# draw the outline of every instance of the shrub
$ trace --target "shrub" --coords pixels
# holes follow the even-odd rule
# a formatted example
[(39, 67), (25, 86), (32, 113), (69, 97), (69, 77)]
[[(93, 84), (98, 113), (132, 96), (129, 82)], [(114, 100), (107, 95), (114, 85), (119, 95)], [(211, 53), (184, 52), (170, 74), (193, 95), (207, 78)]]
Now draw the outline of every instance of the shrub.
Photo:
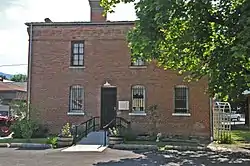
[(24, 138), (29, 140), (32, 136), (34, 131), (35, 131), (39, 128), (38, 127), (37, 123), (31, 120), (23, 119), (18, 121), (17, 121), (12, 124), (10, 128), (14, 134), (14, 138)]
[(21, 120), (19, 121), (14, 122), (10, 127), (10, 129), (13, 133), (14, 131), (14, 133), (13, 137), (16, 138), (22, 138), (21, 129), (21, 125), (22, 121)]
[(47, 144), (51, 144), (53, 148), (56, 148), (58, 139), (57, 137), (48, 137), (46, 142)]

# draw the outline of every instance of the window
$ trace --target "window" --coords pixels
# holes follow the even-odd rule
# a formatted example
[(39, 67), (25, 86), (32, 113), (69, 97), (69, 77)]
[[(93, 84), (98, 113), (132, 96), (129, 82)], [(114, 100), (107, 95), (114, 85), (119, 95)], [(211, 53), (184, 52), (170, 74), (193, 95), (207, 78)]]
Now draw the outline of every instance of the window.
[(137, 59), (132, 61), (131, 64), (133, 66), (145, 66), (145, 61), (140, 58)]
[(71, 62), (71, 66), (84, 66), (84, 42), (82, 41), (76, 41), (72, 42), (72, 51)]
[(175, 94), (175, 99), (174, 103), (175, 107), (175, 112), (178, 113), (188, 113), (188, 87), (184, 86), (176, 86), (175, 89), (174, 96)]
[(144, 86), (136, 85), (137, 86), (133, 86), (132, 89), (132, 109), (134, 112), (143, 111), (144, 113), (145, 109), (145, 88)]
[(74, 85), (76, 86), (71, 86), (70, 89), (70, 107), (69, 112), (83, 112), (84, 98), (84, 94), (83, 96), (84, 92), (83, 87), (82, 87), (78, 85)]

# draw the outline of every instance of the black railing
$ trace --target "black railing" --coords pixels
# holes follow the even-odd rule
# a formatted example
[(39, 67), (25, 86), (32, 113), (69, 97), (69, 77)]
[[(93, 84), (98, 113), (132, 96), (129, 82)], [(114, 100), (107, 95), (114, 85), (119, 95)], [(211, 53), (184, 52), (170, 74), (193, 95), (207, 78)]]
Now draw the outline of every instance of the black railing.
[(104, 137), (104, 146), (106, 146), (107, 135), (109, 128), (111, 128), (113, 126), (119, 128), (123, 128), (130, 129), (131, 127), (131, 123), (125, 119), (121, 117), (117, 117), (113, 119), (112, 119), (109, 123), (104, 126), (103, 126), (102, 130), (103, 129), (105, 133), (103, 134), (105, 134)]
[(130, 122), (125, 119), (121, 117), (117, 117), (113, 119), (107, 124), (101, 128), (100, 123), (100, 117), (94, 117), (82, 123), (73, 126), (73, 143), (74, 145), (84, 137), (86, 137), (89, 133), (93, 131), (97, 131), (101, 129), (104, 130), (104, 146), (108, 145), (107, 144), (107, 142), (106, 142), (108, 130), (113, 126), (119, 128), (123, 128), (130, 129)]
[(75, 144), (82, 139), (82, 138), (87, 136), (90, 132), (99, 130), (100, 128), (100, 117), (94, 117), (84, 122), (77, 125), (74, 125), (73, 128), (73, 144)]

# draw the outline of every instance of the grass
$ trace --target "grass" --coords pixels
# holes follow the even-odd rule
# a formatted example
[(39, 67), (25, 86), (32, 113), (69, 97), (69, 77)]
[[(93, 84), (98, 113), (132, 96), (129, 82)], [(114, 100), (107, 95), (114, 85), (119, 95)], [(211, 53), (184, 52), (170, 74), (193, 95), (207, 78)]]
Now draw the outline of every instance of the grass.
[(145, 145), (157, 145), (159, 147), (163, 147), (167, 145), (183, 146), (187, 146), (198, 145), (198, 144), (186, 142), (177, 142), (165, 141), (167, 142), (163, 141), (158, 142), (154, 141), (125, 141), (125, 144), (130, 144)]
[(231, 133), (232, 139), (237, 142), (249, 142), (250, 144), (250, 131), (240, 130), (232, 130)]
[(29, 140), (25, 139), (19, 139), (13, 138), (15, 139), (8, 139), (0, 140), (0, 143), (35, 143), (46, 144), (47, 138), (33, 138)]

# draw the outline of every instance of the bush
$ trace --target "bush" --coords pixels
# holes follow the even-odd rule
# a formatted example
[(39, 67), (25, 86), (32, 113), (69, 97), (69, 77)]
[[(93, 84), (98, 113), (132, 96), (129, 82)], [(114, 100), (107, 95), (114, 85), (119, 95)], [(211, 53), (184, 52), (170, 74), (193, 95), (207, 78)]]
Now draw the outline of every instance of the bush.
[(14, 138), (24, 138), (29, 140), (32, 136), (34, 132), (35, 131), (39, 128), (38, 127), (37, 123), (31, 120), (22, 119), (22, 120), (17, 121), (12, 124), (10, 128), (13, 133), (14, 131)]
[(16, 138), (22, 138), (21, 129), (21, 125), (22, 121), (18, 121), (14, 122), (10, 127), (10, 129), (13, 133), (14, 131), (14, 133), (13, 137)]

